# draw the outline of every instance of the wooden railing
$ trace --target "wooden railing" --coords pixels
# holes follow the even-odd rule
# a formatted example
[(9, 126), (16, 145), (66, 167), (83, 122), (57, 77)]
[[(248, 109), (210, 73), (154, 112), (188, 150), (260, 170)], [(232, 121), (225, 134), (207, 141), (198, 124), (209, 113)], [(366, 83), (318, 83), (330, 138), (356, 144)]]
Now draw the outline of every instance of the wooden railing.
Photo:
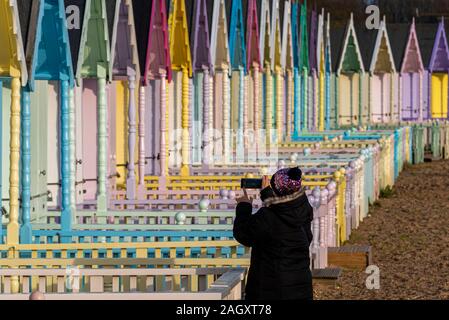
[(8, 269), (0, 270), (0, 300), (8, 300), (29, 299), (29, 294), (36, 290), (43, 294), (46, 300), (64, 300), (75, 299), (90, 300), (97, 299), (106, 300), (110, 299), (163, 300), (238, 300), (242, 298), (242, 290), (244, 286), (246, 268), (214, 268), (126, 269), (87, 269), (69, 268), (65, 269)]

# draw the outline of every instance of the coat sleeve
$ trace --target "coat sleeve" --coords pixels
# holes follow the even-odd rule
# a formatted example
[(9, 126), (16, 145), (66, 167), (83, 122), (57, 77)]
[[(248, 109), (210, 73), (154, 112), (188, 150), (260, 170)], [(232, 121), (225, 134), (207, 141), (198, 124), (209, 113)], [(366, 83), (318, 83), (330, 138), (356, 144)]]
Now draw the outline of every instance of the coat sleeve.
[(306, 215), (307, 219), (305, 225), (305, 231), (310, 245), (313, 239), (313, 236), (311, 228), (313, 219), (313, 208), (310, 204), (308, 200), (307, 199), (305, 205)]
[(265, 239), (268, 234), (268, 230), (269, 230), (266, 219), (266, 215), (264, 213), (262, 208), (256, 213), (252, 215), (252, 205), (249, 203), (239, 203), (236, 208), (236, 216), (234, 221), (233, 234), (235, 239), (240, 243), (245, 246), (250, 247), (254, 246), (260, 239)]

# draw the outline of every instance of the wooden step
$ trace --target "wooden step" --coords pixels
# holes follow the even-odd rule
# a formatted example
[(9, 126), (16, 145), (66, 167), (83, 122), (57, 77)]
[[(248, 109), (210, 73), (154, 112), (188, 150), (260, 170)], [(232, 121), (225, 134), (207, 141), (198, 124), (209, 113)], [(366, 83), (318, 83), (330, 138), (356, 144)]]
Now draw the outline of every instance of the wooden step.
[(359, 270), (363, 271), (370, 265), (372, 261), (371, 250), (371, 246), (367, 245), (360, 246), (352, 246), (332, 247), (328, 248), (328, 265), (334, 267), (339, 267), (345, 269), (355, 270)]
[(313, 284), (316, 285), (316, 284), (323, 285), (335, 286), (336, 283), (339, 279), (342, 273), (342, 272), (341, 268), (326, 268), (324, 269), (313, 269), (312, 272)]

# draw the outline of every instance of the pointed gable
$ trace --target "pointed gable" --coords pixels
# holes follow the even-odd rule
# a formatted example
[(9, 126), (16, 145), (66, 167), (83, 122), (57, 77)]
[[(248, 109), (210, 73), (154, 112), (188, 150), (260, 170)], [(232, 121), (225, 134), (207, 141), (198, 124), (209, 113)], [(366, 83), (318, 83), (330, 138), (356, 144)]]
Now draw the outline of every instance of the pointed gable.
[(32, 70), (33, 66), (36, 42), (36, 36), (41, 34), (41, 25), (40, 21), (43, 14), (43, 7), (40, 0), (35, 1), (23, 0), (16, 0), (18, 8), (20, 24), (21, 34), (22, 38), (28, 75), (32, 78)]
[(307, 2), (308, 1), (304, 0), (304, 2), (302, 6), (301, 5), (300, 24), (300, 33), (299, 56), (299, 66), (300, 70), (309, 69), (309, 63), (308, 44), (308, 40), (307, 17)]
[(427, 69), (429, 68), (433, 49), (436, 41), (436, 37), (439, 25), (436, 23), (427, 23), (423, 24), (419, 22), (416, 26), (416, 31), (420, 47), (421, 54), (424, 67)]
[(316, 47), (316, 53), (315, 53), (317, 64), (317, 71), (320, 72), (324, 72), (325, 67), (324, 62), (325, 64), (324, 58), (325, 60), (325, 53), (324, 32), (324, 9), (320, 15), (319, 13), (318, 19), (318, 23)]
[[(359, 47), (363, 63), (364, 70), (368, 72), (370, 71), (372, 61), (374, 60), (374, 52), (377, 38), (380, 33), (376, 30), (368, 30), (364, 24), (359, 24), (355, 26), (356, 34), (355, 39), (364, 45), (357, 47)], [(351, 22), (354, 27), (354, 23), (351, 15)]]
[(325, 71), (330, 74), (333, 70), (332, 69), (332, 62), (333, 64), (332, 57), (332, 51), (331, 38), (330, 27), (331, 23), (330, 19), (330, 14), (328, 11), (327, 16), (325, 28)]
[(38, 25), (42, 32), (37, 32), (35, 49), (37, 50), (34, 61), (32, 74), (36, 79), (55, 80), (73, 80), (73, 74), (70, 47), (67, 30), (65, 26), (65, 9), (62, 0), (41, 0), (41, 5), (43, 10), (43, 14), (40, 19)]
[(399, 24), (391, 24), (391, 23), (387, 25), (387, 29), (389, 36), (391, 44), (391, 48), (395, 64), (396, 70), (401, 70), (401, 67), (406, 56), (405, 56), (407, 44), (409, 42), (410, 30), (411, 24), (405, 24), (407, 23)]
[(228, 17), (229, 33), (229, 41), (230, 59), (232, 68), (235, 69), (242, 67), (246, 70), (246, 58), (245, 31), (243, 19), (243, 12), (241, 0), (226, 0), (227, 6)]
[(246, 16), (247, 24), (247, 36), (246, 40), (247, 46), (247, 63), (248, 69), (252, 67), (253, 63), (257, 63), (260, 68), (260, 59), (259, 36), (259, 27), (258, 20), (257, 5), (256, 0), (249, 0), (249, 5), (246, 7), (248, 8)]
[[(73, 69), (70, 48), (69, 38), (66, 26), (65, 8), (62, 0), (40, 0), (39, 12), (36, 26), (31, 18), (29, 26), (27, 52), (32, 58), (30, 77), (30, 87), (34, 88), (34, 80), (68, 80), (73, 86)], [(34, 53), (28, 52), (28, 46), (34, 49)], [(29, 42), (34, 41), (33, 45)]]
[(193, 39), (193, 66), (196, 71), (202, 71), (205, 67), (210, 70), (212, 69), (211, 57), (210, 56), (209, 27), (207, 11), (206, 2), (208, 0), (195, 0), (194, 17), (194, 25), (192, 33)]
[(188, 24), (187, 17), (187, 13), (184, 0), (172, 0), (170, 7), (169, 27), (170, 39), (170, 56), (173, 70), (180, 71), (185, 68), (191, 78), (193, 72), (190, 45)]
[(316, 9), (313, 9), (311, 13), (310, 24), (310, 32), (309, 51), (309, 55), (310, 69), (313, 70), (317, 71), (318, 65), (316, 53), (317, 47), (318, 19)]
[(403, 73), (419, 72), (424, 70), (423, 64), (420, 51), (418, 38), (416, 32), (415, 23), (413, 20), (412, 24), (389, 24), (387, 28), (390, 38), (391, 45), (396, 66), (396, 70), (399, 70)]
[[(110, 61), (110, 52), (109, 35), (107, 19), (106, 4), (105, 0), (92, 0), (87, 2), (85, 13), (82, 35), (81, 34), (80, 50), (78, 62), (77, 75), (78, 80), (83, 77), (87, 78), (94, 77), (105, 77), (110, 79), (109, 67)], [(104, 72), (107, 74), (101, 74), (98, 72)], [(99, 70), (99, 65), (103, 70)]]
[(373, 59), (371, 63), (370, 70), (372, 72), (395, 72), (395, 65), (387, 30), (386, 25), (385, 18), (381, 23), (380, 29), (378, 31), (375, 48), (374, 47)]
[(260, 26), (259, 31), (260, 35), (259, 38), (260, 58), (261, 64), (264, 69), (267, 63), (271, 66), (270, 45), (271, 24), (270, 13), (270, 9), (268, 0), (258, 0), (258, 21), (260, 21)]
[[(145, 70), (146, 59), (148, 43), (150, 24), (151, 15), (151, 11), (153, 0), (132, 0), (135, 29), (139, 60), (139, 68), (142, 76), (144, 76)], [(164, 5), (166, 0), (161, 0), (164, 1)]]
[(73, 71), (76, 76), (78, 73), (78, 63), (80, 52), (81, 41), (82, 31), (84, 28), (84, 21), (86, 6), (86, 0), (64, 0), (66, 15), (68, 18), (72, 15), (76, 16), (76, 18), (79, 18), (79, 28), (72, 27), (68, 26), (68, 31)]
[[(338, 61), (338, 66), (336, 71), (339, 75), (342, 72), (357, 72), (364, 71), (364, 65), (361, 51), (359, 45), (359, 36), (356, 31), (354, 25), (353, 18), (352, 13), (343, 38), (341, 53), (338, 57), (334, 55), (331, 59), (338, 59), (338, 60), (334, 60), (335, 64)], [(368, 45), (369, 48), (364, 52), (371, 58), (372, 47)], [(332, 44), (332, 50), (334, 51), (339, 45), (333, 41)], [(369, 61), (368, 57), (366, 61)]]
[(282, 35), (282, 58), (281, 60), (282, 68), (292, 70), (294, 66), (293, 60), (292, 37), (291, 14), (291, 0), (285, 2), (283, 14), (282, 25), (283, 34)]
[(440, 21), (433, 49), (429, 67), (429, 71), (439, 71), (446, 72), (449, 68), (449, 52), (446, 34), (444, 24), (444, 20)]
[(18, 11), (16, 0), (0, 0), (0, 42), (2, 45), (2, 50), (0, 50), (0, 76), (11, 76), (16, 77), (21, 76), (22, 84), (24, 86), (27, 82), (27, 72), (25, 56), (23, 45), (22, 36)]
[[(147, 85), (149, 79), (157, 79), (161, 77), (160, 70), (164, 69), (169, 82), (172, 78), (172, 73), (169, 49), (169, 39), (167, 17), (166, 0), (153, 0), (150, 2), (151, 7), (145, 9), (150, 11), (148, 30), (146, 37), (146, 42), (147, 44), (145, 52), (144, 77), (144, 84)], [(148, 13), (144, 14), (147, 18)]]
[(300, 7), (299, 5), (296, 1), (291, 4), (291, 17), (292, 39), (292, 45), (293, 57), (294, 67), (297, 68), (299, 67), (299, 33), (299, 25)]
[(274, 72), (276, 67), (281, 67), (281, 39), (280, 14), (279, 1), (273, 1), (272, 3), (271, 30), (270, 45), (271, 67)]
[(213, 12), (211, 34), (210, 46), (211, 50), (211, 61), (214, 68), (215, 69), (221, 70), (222, 65), (229, 65), (230, 63), (229, 51), (227, 19), (226, 10), (226, 6), (224, 0), (218, 0), (213, 2), (208, 1), (208, 6), (211, 6), (213, 3)]

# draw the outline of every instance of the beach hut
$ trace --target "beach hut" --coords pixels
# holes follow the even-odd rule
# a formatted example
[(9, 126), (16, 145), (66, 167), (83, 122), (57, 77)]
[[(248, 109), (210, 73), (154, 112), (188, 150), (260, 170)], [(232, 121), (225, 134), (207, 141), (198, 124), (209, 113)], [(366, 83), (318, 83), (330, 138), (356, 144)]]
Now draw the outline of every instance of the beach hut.
[(415, 26), (415, 20), (410, 24), (389, 24), (387, 27), (390, 38), (394, 59), (396, 64), (396, 68), (399, 72), (399, 80), (398, 93), (400, 97), (400, 120), (405, 121), (417, 121), (421, 122), (423, 118), (422, 106), (423, 102), (423, 91), (424, 67), (421, 55), (420, 48)]
[[(191, 136), (190, 79), (193, 74), (187, 15), (185, 0), (171, 0), (170, 5), (170, 11), (168, 23), (169, 31), (169, 41), (171, 66), (173, 71), (173, 81), (170, 85), (169, 110), (168, 109), (169, 121), (168, 131), (175, 133), (170, 135), (169, 146), (172, 166), (181, 166), (180, 174), (183, 176), (188, 176), (190, 172), (191, 154)], [(180, 149), (177, 141), (181, 141)], [(178, 131), (181, 127), (181, 132)]]
[[(357, 29), (359, 41), (364, 44), (361, 48), (362, 57), (364, 61), (365, 71), (369, 73), (368, 79), (369, 97), (369, 122), (375, 124), (386, 124), (394, 122), (399, 118), (399, 108), (396, 94), (397, 80), (395, 64), (391, 48), (389, 37), (386, 26), (386, 22), (385, 17), (380, 23), (379, 29), (368, 30), (365, 25), (360, 25)], [(359, 117), (364, 115), (363, 109)], [(364, 122), (362, 118), (361, 122)]]
[(137, 131), (138, 116), (137, 105), (138, 90), (136, 90), (141, 76), (136, 36), (133, 5), (132, 0), (115, 0), (115, 6), (109, 1), (107, 7), (108, 27), (110, 42), (110, 65), (111, 83), (109, 87), (108, 119), (109, 139), (108, 143), (109, 165), (108, 175), (111, 192), (117, 185), (121, 188), (126, 187), (126, 199), (135, 199), (137, 192), (137, 177), (135, 164), (138, 156), (138, 150), (136, 146), (138, 142)]
[(362, 82), (364, 78), (364, 66), (359, 45), (358, 37), (354, 25), (352, 14), (345, 28), (333, 25), (333, 22), (330, 27), (331, 49), (332, 54), (331, 56), (333, 76), (333, 98), (333, 107), (330, 113), (330, 127), (333, 128), (358, 125), (362, 122), (361, 118), (364, 113), (362, 110), (362, 96), (364, 87)]
[[(7, 233), (6, 242), (9, 244), (17, 244), (19, 240), (19, 193), (20, 142), (21, 104), (21, 87), (26, 85), (28, 76), (24, 51), (17, 4), (15, 0), (0, 0), (0, 42), (3, 46), (0, 52), (0, 117), (1, 121), (0, 142), (0, 146), (2, 150), (9, 150), (9, 156), (2, 156), (0, 166), (0, 178), (1, 182), (0, 189), (2, 197), (1, 207), (9, 214), (9, 220), (7, 226)], [(0, 242), (4, 242), (3, 235), (3, 229), (0, 232)], [(9, 199), (9, 204), (7, 200), (2, 199)]]
[(442, 19), (438, 24), (427, 24), (417, 23), (416, 28), (424, 66), (423, 97), (423, 119), (446, 119), (448, 115), (448, 81), (449, 59), (449, 53), (444, 20)]
[(244, 153), (245, 149), (244, 144), (244, 127), (247, 127), (248, 118), (245, 115), (245, 106), (247, 106), (245, 95), (247, 96), (246, 83), (245, 77), (247, 70), (247, 62), (245, 38), (245, 26), (243, 18), (243, 9), (241, 0), (225, 0), (228, 20), (230, 61), (231, 69), (231, 94), (230, 109), (231, 124), (230, 126), (231, 132), (235, 133), (235, 140), (231, 139), (231, 146), (235, 151), (235, 161), (239, 162), (243, 162)]
[(310, 17), (310, 21), (309, 28), (310, 26), (309, 41), (309, 65), (310, 63), (309, 86), (308, 95), (309, 103), (307, 123), (310, 130), (316, 130), (318, 124), (317, 122), (318, 118), (317, 116), (318, 112), (319, 96), (319, 73), (318, 69), (319, 69), (317, 53), (318, 41), (318, 34), (319, 30), (318, 23), (318, 13), (315, 5), (311, 12)]
[(245, 143), (251, 149), (250, 156), (252, 160), (257, 160), (258, 156), (258, 150), (261, 143), (260, 138), (264, 137), (260, 135), (261, 123), (261, 114), (262, 110), (261, 105), (262, 83), (260, 75), (261, 68), (260, 51), (258, 9), (256, 0), (249, 0), (247, 4), (243, 6), (244, 10), (244, 15), (247, 21), (246, 36), (247, 67), (249, 72), (247, 89), (248, 103), (247, 120), (248, 126), (243, 130), (246, 132), (245, 137), (251, 139)]
[(324, 8), (318, 16), (317, 29), (317, 36), (315, 56), (317, 67), (316, 65), (317, 88), (315, 107), (314, 118), (314, 122), (316, 130), (322, 131), (325, 129), (326, 115), (327, 103), (326, 105), (327, 94), (329, 93), (326, 89), (328, 86), (330, 78), (328, 73), (326, 59), (326, 51), (328, 48), (326, 43), (327, 39), (326, 34)]
[(193, 159), (192, 163), (200, 164), (207, 166), (213, 163), (212, 158), (212, 114), (213, 95), (212, 72), (212, 65), (210, 47), (209, 19), (206, 0), (192, 0), (188, 2), (190, 5), (190, 41), (193, 66), (193, 77), (194, 90), (193, 97), (194, 103), (192, 128), (193, 126)]
[(269, 148), (271, 141), (270, 137), (271, 137), (272, 120), (273, 92), (273, 78), (271, 69), (272, 61), (270, 45), (271, 33), (271, 26), (270, 3), (268, 0), (258, 0), (258, 21), (260, 21), (259, 35), (260, 60), (263, 73), (263, 90), (261, 108), (263, 111), (261, 114), (261, 119), (262, 127), (265, 131), (266, 146)]
[[(71, 132), (74, 132), (75, 148), (71, 150), (71, 156), (74, 160), (72, 162), (72, 166), (74, 166), (74, 172), (71, 173), (74, 175), (74, 192), (70, 193), (73, 199), (72, 201), (75, 205), (82, 204), (84, 199), (83, 164), (83, 151), (82, 128), (76, 124), (82, 123), (82, 93), (83, 89), (81, 85), (76, 83), (76, 77), (73, 92), (73, 97), (71, 107), (75, 111), (71, 113), (70, 124)], [(65, 10), (67, 19), (66, 22), (69, 38), (70, 48), (70, 53), (72, 61), (72, 67), (74, 76), (76, 76), (81, 36), (84, 23), (84, 15), (86, 4), (86, 0), (64, 0)], [(55, 201), (54, 197), (49, 197), (49, 205)]]
[(224, 0), (219, 0), (206, 2), (209, 14), (210, 47), (211, 65), (212, 63), (214, 81), (213, 96), (213, 140), (215, 141), (213, 145), (214, 163), (225, 163), (229, 162), (231, 149), (230, 114), (230, 83), (229, 79), (230, 63), (228, 27), (226, 8), (226, 4)]
[(301, 131), (308, 131), (308, 121), (309, 89), (308, 82), (309, 84), (309, 70), (310, 66), (309, 61), (309, 48), (307, 21), (307, 1), (304, 0), (303, 4), (299, 6), (297, 14), (299, 14), (299, 31), (298, 62), (298, 75), (295, 81), (295, 99), (296, 101), (294, 109), (294, 128), (293, 139), (297, 139), (299, 136)]
[(139, 125), (138, 129), (139, 141), (138, 166), (139, 170), (138, 197), (143, 197), (146, 190), (144, 179), (146, 175), (152, 176), (159, 175), (159, 184), (162, 189), (165, 184), (165, 180), (168, 175), (168, 142), (167, 83), (172, 81), (172, 72), (170, 60), (169, 46), (168, 15), (166, 1), (162, 0), (149, 1), (145, 0), (134, 0), (133, 5), (137, 44), (142, 78), (139, 91)]
[(282, 69), (285, 70), (285, 77), (284, 94), (285, 98), (283, 102), (284, 106), (283, 111), (283, 124), (282, 139), (287, 141), (291, 140), (293, 120), (293, 112), (294, 90), (293, 80), (294, 66), (293, 52), (292, 17), (292, 4), (290, 0), (287, 0), (284, 5), (282, 24), (282, 48), (281, 61)]
[(332, 95), (332, 78), (333, 74), (332, 65), (332, 48), (331, 33), (330, 31), (331, 19), (329, 11), (327, 14), (325, 30), (326, 30), (325, 34), (324, 49), (324, 62), (325, 76), (324, 80), (325, 84), (324, 88), (325, 92), (325, 97), (324, 101), (325, 107), (325, 113), (324, 111), (325, 116), (324, 120), (325, 124), (325, 130), (331, 130), (331, 117)]
[[(330, 130), (330, 120), (331, 98), (331, 90), (332, 68), (332, 54), (330, 34), (330, 13), (327, 13), (324, 27), (323, 36), (324, 39), (322, 45), (324, 48), (324, 62), (322, 66), (320, 71), (324, 73), (324, 109), (323, 114), (320, 119), (321, 120), (324, 114), (324, 130)], [(324, 20), (325, 15), (323, 10), (322, 15)]]
[(300, 60), (299, 55), (299, 39), (300, 35), (299, 30), (300, 4), (295, 0), (291, 4), (291, 17), (292, 39), (293, 65), (294, 63), (293, 80), (293, 111), (292, 128), (290, 134), (292, 138), (299, 135), (299, 119), (300, 97), (300, 91), (299, 68), (300, 64), (299, 63)]
[(284, 96), (283, 91), (284, 79), (284, 75), (281, 60), (282, 49), (281, 18), (281, 6), (286, 2), (272, 1), (271, 20), (270, 46), (271, 66), (271, 71), (273, 72), (275, 85), (273, 87), (273, 92), (274, 102), (272, 108), (268, 104), (266, 110), (267, 114), (267, 118), (272, 116), (272, 121), (271, 119), (272, 126), (268, 128), (268, 133), (271, 129), (270, 141), (274, 143), (281, 141), (284, 130), (283, 116)]
[(77, 184), (81, 185), (80, 196), (77, 201), (96, 206), (98, 213), (107, 211), (108, 149), (107, 131), (108, 127), (108, 114), (107, 83), (111, 78), (109, 30), (107, 12), (114, 12), (116, 1), (94, 0), (87, 1), (69, 0), (64, 2), (67, 10), (74, 6), (83, 12), (82, 21), (78, 27), (68, 28), (72, 54), (77, 56), (73, 61), (76, 83), (79, 88), (75, 90), (76, 118), (76, 161), (82, 168), (77, 167)]
[(29, 75), (27, 84), (22, 88), (21, 138), (21, 155), (22, 223), (20, 235), (21, 243), (31, 243), (32, 238), (30, 221), (31, 217), (36, 218), (47, 212), (47, 204), (56, 209), (61, 211), (61, 241), (68, 241), (68, 236), (63, 234), (70, 231), (75, 210), (74, 191), (75, 178), (74, 153), (75, 147), (73, 122), (74, 118), (73, 90), (74, 82), (70, 49), (66, 21), (66, 14), (63, 0), (43, 0), (35, 1), (19, 0), (18, 3), (21, 14), (21, 28), (24, 35), (24, 43)]

